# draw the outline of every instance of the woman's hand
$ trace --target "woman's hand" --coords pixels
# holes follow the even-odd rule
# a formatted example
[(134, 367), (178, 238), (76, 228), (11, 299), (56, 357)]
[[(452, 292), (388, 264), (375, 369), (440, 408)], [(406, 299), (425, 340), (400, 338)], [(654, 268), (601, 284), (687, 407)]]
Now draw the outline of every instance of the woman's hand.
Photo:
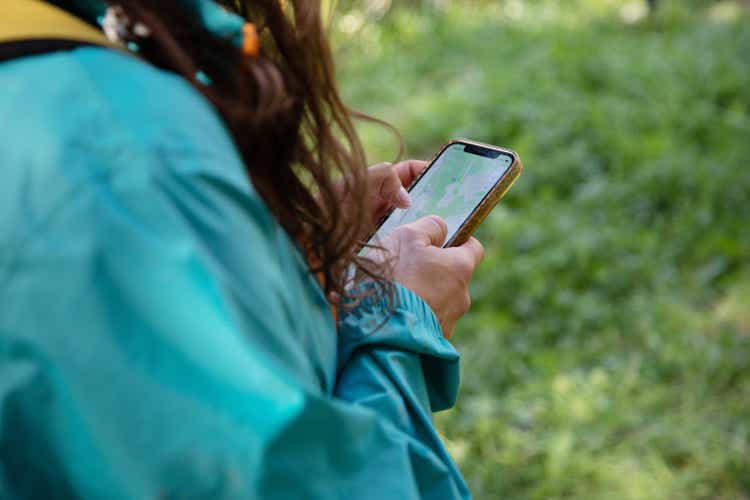
[(371, 214), (371, 222), (374, 224), (392, 208), (408, 208), (411, 204), (409, 196), (406, 190), (422, 172), (427, 165), (427, 162), (418, 160), (408, 160), (393, 164), (389, 163), (383, 163), (372, 166), (368, 170), (368, 202), (367, 207)]
[(380, 243), (394, 255), (393, 279), (418, 294), (435, 312), (445, 337), (450, 338), (453, 333), (455, 322), (468, 311), (471, 303), (468, 286), (474, 271), (483, 258), (484, 251), (480, 242), (473, 237), (459, 247), (441, 248), (447, 236), (447, 225), (443, 219), (433, 215), (402, 226), (396, 229)]
[[(367, 190), (365, 198), (366, 223), (361, 237), (365, 239), (373, 229), (376, 223), (393, 208), (408, 208), (410, 204), (410, 198), (406, 190), (421, 173), (426, 166), (428, 162), (417, 160), (408, 160), (393, 164), (389, 163), (381, 163), (370, 167), (367, 171)], [(356, 202), (349, 198), (349, 194), (345, 192), (344, 182), (338, 181), (335, 186), (344, 207), (348, 204)]]
[[(392, 279), (418, 294), (434, 311), (446, 338), (450, 338), (454, 330), (455, 322), (468, 311), (471, 303), (468, 286), (474, 271), (483, 258), (484, 251), (480, 242), (473, 237), (459, 247), (445, 248), (441, 247), (447, 237), (447, 226), (444, 220), (437, 216), (429, 216), (397, 228), (379, 244), (394, 257)], [(394, 164), (382, 163), (368, 168), (368, 181), (367, 208), (374, 224), (392, 208), (408, 208), (411, 204), (406, 190), (422, 172), (427, 165), (425, 161), (409, 160)], [(380, 252), (376, 250), (370, 256), (378, 261)]]

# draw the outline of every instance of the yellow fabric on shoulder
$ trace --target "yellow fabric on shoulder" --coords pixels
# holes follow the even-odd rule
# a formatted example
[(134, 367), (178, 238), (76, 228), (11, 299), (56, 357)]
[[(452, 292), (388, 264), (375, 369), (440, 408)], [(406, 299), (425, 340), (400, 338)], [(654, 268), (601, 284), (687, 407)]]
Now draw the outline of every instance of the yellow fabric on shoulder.
[(111, 47), (123, 51), (123, 47), (109, 41), (103, 33), (75, 16), (61, 9), (40, 0), (3, 0), (3, 5), (0, 9), (0, 42), (8, 42), (39, 39), (73, 40)]

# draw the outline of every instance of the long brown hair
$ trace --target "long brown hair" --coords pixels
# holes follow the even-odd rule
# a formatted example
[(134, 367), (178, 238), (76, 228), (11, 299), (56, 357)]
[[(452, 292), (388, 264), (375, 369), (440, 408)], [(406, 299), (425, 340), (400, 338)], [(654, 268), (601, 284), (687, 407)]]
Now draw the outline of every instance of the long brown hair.
[[(368, 222), (364, 200), (366, 190), (365, 155), (352, 122), (353, 113), (344, 105), (337, 89), (333, 59), (318, 0), (227, 0), (217, 2), (256, 24), (261, 38), (261, 53), (256, 57), (247, 57), (236, 47), (206, 30), (186, 7), (183, 0), (113, 0), (131, 21), (143, 23), (151, 33), (146, 40), (137, 40), (142, 56), (157, 66), (178, 73), (193, 84), (213, 105), (226, 123), (255, 186), (271, 211), (290, 236), (304, 247), (311, 271), (320, 275), (326, 294), (347, 297), (347, 271), (353, 266), (360, 271), (357, 276), (369, 276), (382, 285), (388, 285), (377, 266), (357, 256), (355, 250)], [(344, 212), (342, 197), (348, 201)]]

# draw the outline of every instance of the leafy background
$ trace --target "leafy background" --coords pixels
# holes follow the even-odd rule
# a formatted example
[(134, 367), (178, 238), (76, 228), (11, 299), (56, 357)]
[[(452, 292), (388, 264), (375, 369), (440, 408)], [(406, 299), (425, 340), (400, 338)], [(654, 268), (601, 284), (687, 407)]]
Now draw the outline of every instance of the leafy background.
[[(746, 2), (662, 0), (652, 14), (641, 1), (588, 0), (426, 1), (351, 0), (338, 2), (332, 24), (341, 84), (348, 101), (358, 109), (392, 122), (406, 138), (408, 157), (428, 158), (450, 137), (468, 137), (518, 150), (527, 169), (479, 232), (487, 253), (474, 281), (472, 310), (457, 326), (456, 343), (463, 356), (462, 393), (457, 407), (436, 417), (440, 429), (477, 498), (750, 499), (750, 90), (750, 17)], [(361, 131), (372, 162), (394, 158), (398, 143), (382, 128), (362, 124)]]

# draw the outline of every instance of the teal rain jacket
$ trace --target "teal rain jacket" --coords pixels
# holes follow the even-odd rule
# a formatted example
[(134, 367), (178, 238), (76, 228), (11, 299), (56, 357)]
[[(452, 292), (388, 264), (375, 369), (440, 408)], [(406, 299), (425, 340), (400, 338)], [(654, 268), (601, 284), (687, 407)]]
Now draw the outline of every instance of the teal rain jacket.
[(0, 498), (215, 499), (244, 498), (283, 499), (433, 499), (469, 497), (468, 490), (433, 426), (431, 413), (453, 405), (458, 385), (458, 354), (442, 336), (433, 311), (411, 291), (398, 287), (400, 305), (381, 330), (372, 330), (387, 317), (385, 305), (371, 299), (341, 318), (338, 332), (325, 298), (298, 249), (268, 211), (248, 179), (230, 137), (211, 106), (183, 80), (114, 50), (89, 47), (17, 59), (0, 64), (0, 441)]

